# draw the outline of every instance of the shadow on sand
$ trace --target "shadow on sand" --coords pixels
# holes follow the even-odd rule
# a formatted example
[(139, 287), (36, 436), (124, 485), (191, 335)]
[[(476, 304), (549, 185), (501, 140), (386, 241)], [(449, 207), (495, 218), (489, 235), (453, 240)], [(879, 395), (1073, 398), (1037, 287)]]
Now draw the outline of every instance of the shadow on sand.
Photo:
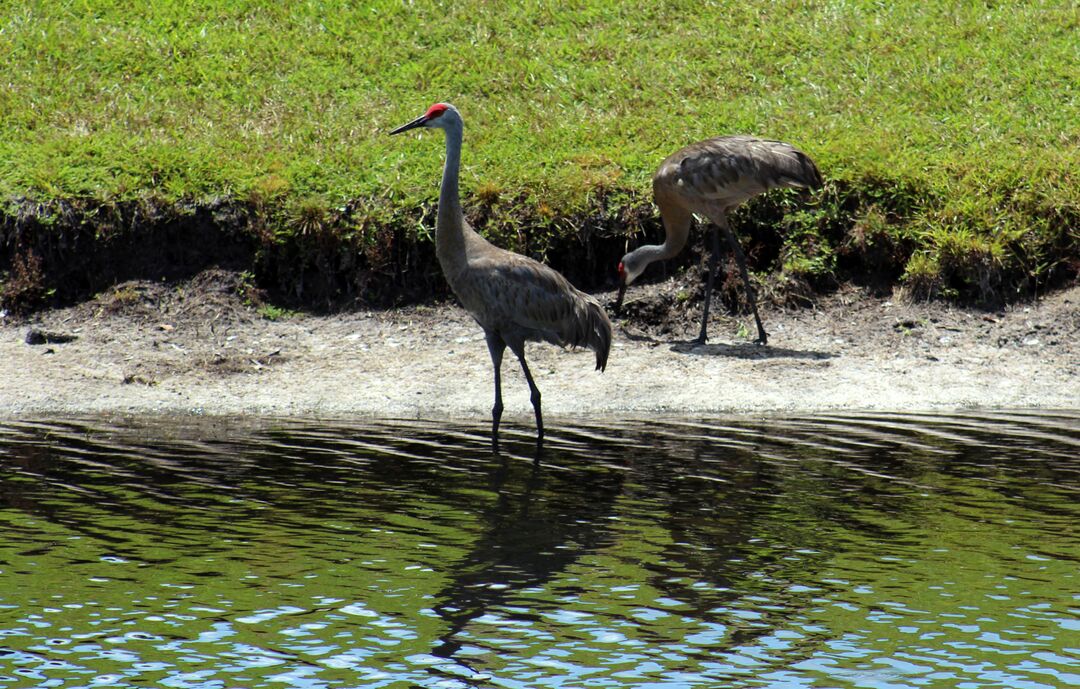
[(838, 354), (813, 350), (799, 350), (755, 344), (750, 342), (731, 344), (714, 343), (700, 344), (693, 340), (667, 341), (659, 340), (647, 335), (629, 333), (623, 329), (623, 336), (632, 341), (660, 345), (669, 344), (672, 352), (700, 356), (723, 356), (744, 359), (773, 359), (780, 358), (818, 360), (837, 358)]

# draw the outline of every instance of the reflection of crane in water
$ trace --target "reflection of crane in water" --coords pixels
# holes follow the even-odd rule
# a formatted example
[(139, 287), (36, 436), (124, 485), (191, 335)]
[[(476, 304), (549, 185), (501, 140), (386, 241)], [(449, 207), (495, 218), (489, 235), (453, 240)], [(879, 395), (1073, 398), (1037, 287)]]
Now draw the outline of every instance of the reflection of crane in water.
[[(463, 560), (453, 565), (454, 579), (435, 595), (438, 603), (432, 607), (448, 626), (431, 654), (475, 671), (459, 655), (466, 642), (461, 636), (474, 620), (514, 600), (522, 589), (537, 587), (556, 578), (585, 554), (601, 548), (613, 541), (611, 514), (622, 487), (623, 471), (594, 470), (590, 465), (569, 471), (551, 472), (536, 464), (528, 465), (528, 473), (523, 475), (514, 470), (526, 470), (524, 463), (508, 464), (505, 459), (492, 475), (490, 489), (497, 496), (495, 502), (479, 515), (487, 528)], [(539, 614), (514, 612), (514, 619), (540, 623)], [(582, 459), (573, 460), (580, 466)]]
[(822, 185), (820, 173), (812, 160), (790, 144), (747, 136), (723, 136), (692, 144), (664, 159), (653, 178), (654, 199), (659, 208), (665, 231), (665, 241), (659, 245), (645, 245), (625, 255), (618, 266), (620, 285), (615, 312), (620, 311), (627, 286), (652, 262), (673, 257), (681, 251), (687, 241), (693, 215), (698, 214), (708, 218), (715, 225), (710, 233), (712, 247), (709, 264), (701, 328), (697, 341), (705, 344), (710, 303), (719, 250), (718, 228), (723, 232), (735, 256), (757, 326), (759, 344), (766, 344), (767, 336), (757, 311), (755, 292), (749, 278), (744, 253), (727, 221), (727, 215), (733, 208), (755, 196), (777, 187), (816, 188)]
[[(628, 508), (657, 532), (624, 552), (640, 556), (643, 590), (686, 604), (678, 612), (703, 623), (723, 624), (726, 630), (718, 645), (693, 649), (659, 628), (635, 624), (635, 639), (657, 648), (679, 644), (679, 653), (701, 663), (715, 662), (717, 651), (730, 652), (773, 634), (787, 616), (802, 609), (797, 594), (771, 589), (752, 575), (761, 568), (782, 576), (795, 568), (794, 564), (757, 559), (749, 541), (772, 527), (779, 495), (759, 488), (769, 481), (769, 466), (761, 466), (755, 454), (733, 451), (717, 456), (718, 436), (696, 443), (682, 436), (670, 447), (642, 451), (648, 458), (668, 460), (636, 462), (631, 471), (594, 469), (610, 458), (612, 464), (625, 465), (626, 444), (589, 443), (589, 466), (580, 454), (560, 462), (557, 453), (545, 466), (511, 462), (495, 468), (487, 488), (496, 498), (477, 515), (483, 528), (464, 558), (444, 568), (454, 576), (434, 597), (437, 602), (431, 606), (447, 626), (429, 653), (448, 662), (429, 666), (428, 672), (469, 684), (468, 672), (476, 686), (488, 686), (487, 675), (497, 675), (496, 664), (477, 648), (499, 655), (499, 647), (486, 646), (483, 637), (496, 628), (474, 622), (488, 614), (526, 623), (535, 629), (549, 630), (542, 596), (549, 595), (559, 607), (576, 608), (573, 602), (559, 604), (557, 595), (522, 593), (526, 589), (550, 589), (586, 557), (616, 545), (628, 536), (624, 529), (612, 530)], [(764, 591), (784, 612), (745, 622), (718, 610), (738, 603), (743, 596)], [(726, 476), (724, 482), (694, 480), (695, 476)], [(581, 580), (581, 591), (592, 589), (598, 581)], [(650, 444), (664, 441), (649, 437)], [(632, 489), (624, 481), (630, 475)]]
[(496, 442), (503, 407), (501, 387), (501, 362), (507, 345), (518, 358), (529, 386), (540, 442), (544, 435), (540, 394), (525, 359), (525, 341), (545, 341), (559, 346), (586, 347), (595, 352), (597, 371), (605, 368), (611, 344), (612, 327), (604, 310), (596, 299), (576, 289), (558, 272), (532, 259), (494, 246), (476, 233), (465, 219), (460, 204), (458, 182), (464, 122), (455, 107), (437, 102), (425, 114), (390, 132), (395, 134), (419, 127), (443, 129), (446, 135), (446, 157), (438, 207), (436, 234), (436, 254), (443, 272), (453, 291), (484, 331), (494, 370), (495, 401), (492, 410), (492, 435)]

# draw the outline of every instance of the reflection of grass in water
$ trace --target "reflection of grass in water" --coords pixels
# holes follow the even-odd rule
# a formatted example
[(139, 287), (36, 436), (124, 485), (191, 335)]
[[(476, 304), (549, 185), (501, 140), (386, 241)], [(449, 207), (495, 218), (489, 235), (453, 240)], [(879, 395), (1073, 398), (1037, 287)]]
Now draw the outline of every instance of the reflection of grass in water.
[[(1012, 684), (1035, 681), (1060, 669), (1031, 656), (1049, 648), (1065, 649), (1062, 619), (1069, 617), (1069, 600), (1076, 581), (1076, 549), (1066, 535), (1078, 515), (1056, 519), (1010, 499), (1010, 491), (1027, 488), (1023, 482), (988, 490), (980, 479), (958, 481), (956, 476), (921, 476), (919, 480), (939, 487), (943, 492), (926, 496), (899, 515), (870, 511), (860, 517), (897, 534), (894, 540), (870, 538), (858, 531), (844, 533), (847, 548), (834, 554), (819, 574), (833, 589), (827, 600), (808, 615), (808, 621), (828, 630), (829, 637), (840, 641), (818, 650), (817, 659), (827, 658), (830, 674), (889, 673), (903, 665), (914, 679), (934, 672), (971, 673), (972, 680), (998, 674)], [(859, 651), (872, 645), (872, 655)], [(1056, 557), (1043, 557), (1049, 552), (1059, 551)]]
[[(800, 453), (799, 464), (784, 465), (783, 504), (814, 529), (818, 547), (829, 556), (818, 563), (811, 580), (813, 604), (783, 628), (790, 630), (812, 629), (824, 639), (807, 657), (806, 667), (833, 676), (888, 674), (903, 666), (913, 679), (934, 672), (972, 673), (972, 678), (1001, 672), (1012, 683), (1035, 680), (1058, 669), (1031, 655), (1048, 647), (1064, 648), (1061, 620), (1068, 617), (1078, 551), (1071, 533), (1079, 513), (1068, 489), (1057, 488), (1072, 481), (1065, 460), (1070, 446), (1030, 444), (1028, 419), (912, 417), (906, 423), (870, 414), (853, 425), (848, 419), (830, 419), (831, 432), (823, 428), (806, 429), (811, 440), (838, 439), (837, 450), (849, 449), (851, 440), (880, 446), (851, 455), (817, 446)], [(1046, 463), (1035, 459), (1033, 453), (1045, 453)]]
[[(571, 10), (481, 2), (394, 4), (292, 3), (276, 6), (221, 0), (209, 3), (156, 2), (150, 11), (114, 3), (23, 5), (6, 13), (0, 43), (7, 55), (0, 126), (0, 194), (4, 197), (188, 200), (233, 197), (273, 209), (273, 231), (296, 235), (327, 224), (339, 235), (372, 235), (371, 251), (378, 226), (415, 227), (418, 208), (431, 202), (442, 148), (437, 140), (414, 146), (382, 135), (438, 99), (456, 100), (468, 120), (465, 189), (488, 218), (486, 229), (511, 246), (524, 224), (538, 234), (576, 232), (599, 197), (611, 213), (633, 206), (649, 215), (648, 178), (662, 156), (694, 139), (743, 131), (793, 141), (815, 156), (833, 187), (822, 194), (819, 211), (792, 215), (784, 228), (793, 236), (772, 266), (798, 279), (826, 279), (853, 254), (907, 280), (913, 292), (994, 296), (1003, 290), (1003, 276), (1048, 275), (1075, 246), (1078, 153), (1075, 84), (1075, 11), (1036, 3), (958, 6), (953, 3), (593, 3)], [(771, 221), (801, 205), (783, 195), (753, 207)], [(347, 200), (357, 200), (348, 214), (336, 212)]]

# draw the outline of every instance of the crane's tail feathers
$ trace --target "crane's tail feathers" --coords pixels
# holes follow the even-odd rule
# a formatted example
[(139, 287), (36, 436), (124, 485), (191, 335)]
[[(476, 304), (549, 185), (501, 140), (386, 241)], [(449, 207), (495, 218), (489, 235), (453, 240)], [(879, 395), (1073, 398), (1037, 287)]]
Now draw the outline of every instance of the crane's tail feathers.
[(823, 180), (819, 169), (812, 159), (804, 154), (802, 156), (804, 169), (806, 173), (806, 178), (809, 183), (807, 188), (817, 189), (823, 186)]
[(612, 342), (612, 326), (604, 309), (595, 299), (591, 299), (586, 307), (587, 322), (586, 339), (585, 345), (594, 351), (596, 358), (596, 370), (605, 370)]
[(612, 342), (612, 326), (604, 309), (595, 298), (575, 290), (577, 298), (573, 313), (572, 326), (568, 331), (564, 330), (558, 343), (562, 346), (585, 347), (592, 350), (596, 357), (596, 369), (601, 371), (605, 369)]
[(793, 149), (795, 156), (795, 161), (785, 172), (783, 183), (786, 186), (797, 188), (817, 189), (823, 186), (823, 180), (819, 169), (811, 158), (797, 149)]

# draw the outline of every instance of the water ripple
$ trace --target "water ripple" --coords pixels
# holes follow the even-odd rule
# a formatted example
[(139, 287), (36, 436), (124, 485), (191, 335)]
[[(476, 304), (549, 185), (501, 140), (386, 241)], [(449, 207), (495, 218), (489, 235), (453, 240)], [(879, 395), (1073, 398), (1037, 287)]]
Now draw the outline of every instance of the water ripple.
[(538, 457), (530, 428), (509, 426), (499, 455), (492, 454), (485, 423), (380, 420), (323, 422), (288, 419), (49, 419), (0, 422), (0, 578), (0, 686), (333, 687), (716, 687), (889, 686), (1045, 687), (1078, 685), (1079, 524), (1080, 413), (995, 411), (943, 414), (849, 413), (796, 418), (656, 418), (615, 421), (552, 419), (549, 442)]

